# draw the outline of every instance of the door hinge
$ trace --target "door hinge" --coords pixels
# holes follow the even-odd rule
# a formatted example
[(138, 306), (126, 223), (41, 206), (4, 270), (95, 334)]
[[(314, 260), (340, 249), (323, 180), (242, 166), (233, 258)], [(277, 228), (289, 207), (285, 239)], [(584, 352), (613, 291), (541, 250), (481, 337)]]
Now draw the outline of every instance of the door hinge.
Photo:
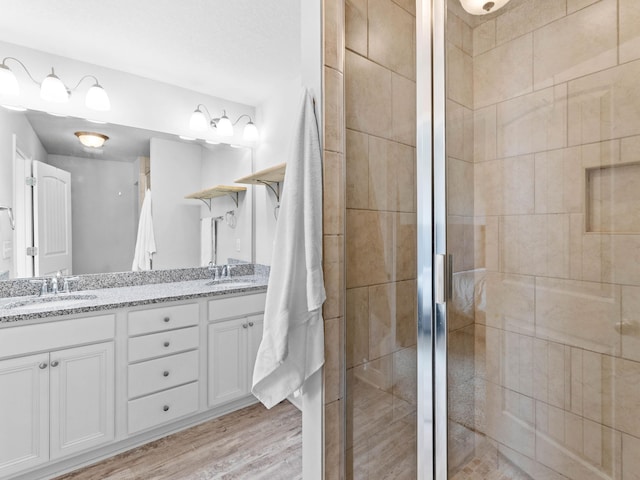
[(25, 178), (25, 184), (28, 186), (35, 186), (37, 182), (35, 177), (30, 176)]
[(38, 247), (27, 247), (26, 250), (26, 255), (29, 256), (37, 256), (38, 254)]

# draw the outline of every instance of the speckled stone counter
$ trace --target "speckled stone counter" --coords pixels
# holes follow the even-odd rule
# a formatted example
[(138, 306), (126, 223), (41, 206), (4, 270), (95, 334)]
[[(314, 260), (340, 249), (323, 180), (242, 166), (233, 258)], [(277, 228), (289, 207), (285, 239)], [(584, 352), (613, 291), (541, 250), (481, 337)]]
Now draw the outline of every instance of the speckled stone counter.
[(0, 298), (0, 328), (16, 324), (15, 322), (67, 315), (85, 313), (166, 302), (233, 294), (266, 292), (268, 277), (267, 271), (258, 271), (251, 275), (233, 276), (231, 280), (213, 283), (210, 278), (193, 280), (97, 289), (72, 292), (71, 299), (65, 300), (65, 294), (57, 295), (60, 300), (37, 304), (30, 304), (8, 308), (11, 304), (22, 303), (38, 297), (30, 296), (16, 296)]

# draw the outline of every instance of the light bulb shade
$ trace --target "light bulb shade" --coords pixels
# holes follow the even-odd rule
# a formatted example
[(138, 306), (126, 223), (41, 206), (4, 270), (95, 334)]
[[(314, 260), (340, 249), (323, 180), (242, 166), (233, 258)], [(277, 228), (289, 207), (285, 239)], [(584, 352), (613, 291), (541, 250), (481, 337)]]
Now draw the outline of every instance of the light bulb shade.
[(43, 100), (56, 103), (62, 103), (67, 102), (69, 98), (69, 94), (64, 84), (52, 71), (42, 82), (40, 91), (40, 95)]
[(87, 108), (98, 111), (109, 111), (111, 107), (109, 98), (105, 90), (100, 85), (96, 83), (95, 85), (91, 86), (86, 95), (85, 100), (85, 104)]
[(209, 123), (204, 113), (198, 108), (191, 114), (189, 125), (190, 129), (195, 131), (202, 132), (207, 130)]
[(219, 135), (228, 137), (234, 135), (233, 126), (227, 115), (223, 115), (217, 123), (216, 127)]
[(14, 96), (19, 94), (19, 86), (16, 78), (13, 72), (4, 64), (0, 64), (0, 94), (6, 95), (10, 95)]
[(259, 134), (257, 128), (253, 122), (249, 121), (246, 125), (244, 129), (243, 136), (244, 140), (254, 142), (252, 141), (257, 141), (259, 138)]
[(462, 7), (469, 13), (473, 15), (485, 15), (496, 11), (501, 8), (509, 2), (509, 0), (460, 0)]
[(78, 138), (82, 145), (92, 148), (101, 148), (104, 144), (109, 138), (109, 137), (103, 134), (92, 132), (79, 131), (74, 133)]

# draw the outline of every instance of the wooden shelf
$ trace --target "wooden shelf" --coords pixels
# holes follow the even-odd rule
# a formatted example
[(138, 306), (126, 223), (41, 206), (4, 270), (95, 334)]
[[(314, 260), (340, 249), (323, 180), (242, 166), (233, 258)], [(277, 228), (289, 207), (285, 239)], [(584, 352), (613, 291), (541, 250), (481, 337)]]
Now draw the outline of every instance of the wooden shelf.
[(284, 180), (286, 167), (286, 162), (266, 169), (261, 170), (250, 175), (235, 180), (235, 183), (246, 184), (261, 185), (273, 183), (280, 183)]
[(246, 187), (237, 186), (217, 185), (185, 196), (186, 199), (195, 199), (203, 201), (211, 209), (211, 199), (224, 196), (230, 196), (235, 202), (238, 207), (238, 197), (239, 193), (247, 190)]

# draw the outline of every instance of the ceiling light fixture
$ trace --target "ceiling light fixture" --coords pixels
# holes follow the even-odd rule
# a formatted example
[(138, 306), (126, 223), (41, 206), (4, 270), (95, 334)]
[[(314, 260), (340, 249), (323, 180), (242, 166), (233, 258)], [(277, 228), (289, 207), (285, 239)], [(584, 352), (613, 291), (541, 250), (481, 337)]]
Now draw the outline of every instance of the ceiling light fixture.
[(473, 15), (485, 15), (489, 13), (493, 13), (507, 4), (511, 0), (496, 0), (492, 1), (484, 0), (460, 0), (462, 7), (469, 13)]
[(87, 147), (94, 148), (101, 148), (104, 144), (109, 138), (109, 137), (103, 134), (93, 132), (79, 131), (74, 133), (78, 138), (81, 144)]
[(51, 69), (51, 73), (40, 82), (35, 79), (24, 64), (16, 58), (12, 57), (5, 57), (0, 65), (0, 94), (15, 96), (19, 94), (20, 88), (16, 77), (14, 73), (5, 63), (10, 60), (16, 62), (24, 69), (31, 81), (40, 87), (40, 95), (43, 100), (55, 103), (64, 103), (68, 101), (71, 94), (76, 91), (85, 78), (90, 78), (95, 82), (89, 89), (85, 98), (85, 105), (90, 109), (100, 111), (106, 111), (110, 110), (110, 102), (106, 92), (94, 75), (84, 75), (73, 88), (68, 88), (55, 73), (54, 68)]
[(252, 142), (259, 140), (259, 133), (257, 128), (249, 115), (245, 114), (240, 116), (232, 123), (224, 109), (222, 116), (214, 118), (209, 112), (205, 105), (199, 104), (190, 117), (189, 125), (192, 130), (200, 132), (204, 132), (210, 127), (216, 129), (219, 136), (230, 137), (234, 135), (234, 126), (244, 117), (248, 118), (248, 121), (244, 128), (243, 135), (243, 139)]

